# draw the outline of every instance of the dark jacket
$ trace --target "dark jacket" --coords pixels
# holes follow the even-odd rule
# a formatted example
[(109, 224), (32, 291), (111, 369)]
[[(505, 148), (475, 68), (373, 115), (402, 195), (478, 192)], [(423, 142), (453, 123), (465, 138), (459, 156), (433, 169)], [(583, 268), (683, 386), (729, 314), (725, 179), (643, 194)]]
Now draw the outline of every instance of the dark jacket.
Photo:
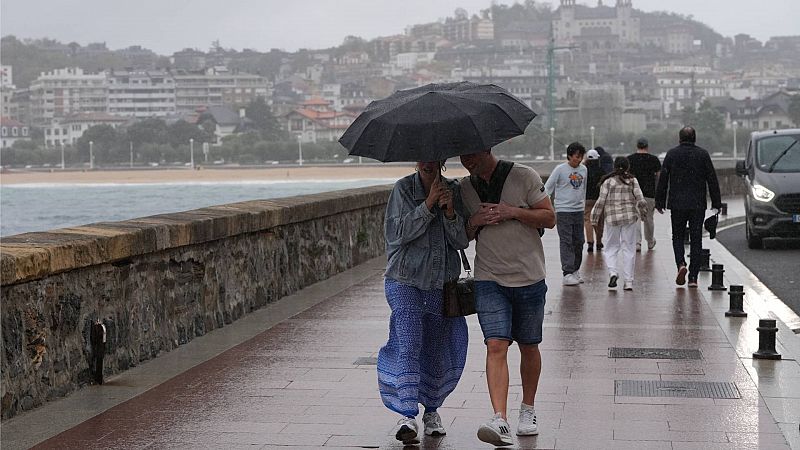
[(600, 180), (605, 174), (598, 160), (587, 160), (585, 164), (587, 168), (586, 193), (586, 200), (598, 200), (600, 189)]
[(708, 152), (704, 149), (693, 144), (683, 143), (668, 151), (663, 163), (656, 191), (655, 207), (662, 209), (695, 209), (705, 210), (707, 206), (706, 191), (710, 195), (712, 208), (721, 208), (721, 198), (719, 186), (715, 170)]
[(594, 149), (600, 154), (599, 162), (600, 166), (605, 174), (611, 173), (613, 171), (614, 159), (607, 151), (605, 151), (603, 147), (598, 146)]

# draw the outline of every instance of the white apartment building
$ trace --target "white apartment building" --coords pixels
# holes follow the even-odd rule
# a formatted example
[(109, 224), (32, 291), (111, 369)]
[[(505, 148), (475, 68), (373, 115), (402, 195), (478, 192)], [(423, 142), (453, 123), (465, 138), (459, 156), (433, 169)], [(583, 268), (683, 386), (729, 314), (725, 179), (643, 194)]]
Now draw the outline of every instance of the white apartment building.
[(431, 63), (434, 60), (435, 52), (408, 52), (406, 53), (400, 53), (395, 56), (394, 62), (396, 66), (404, 70), (414, 70), (418, 65)]
[(155, 117), (161, 117), (176, 114), (176, 94), (175, 81), (170, 73), (163, 71), (113, 71), (108, 73), (108, 113), (115, 115), (140, 118)]
[(271, 94), (270, 84), (264, 77), (248, 74), (231, 72), (224, 68), (216, 67), (201, 73), (179, 73), (174, 76), (175, 81), (176, 113), (192, 113), (203, 107), (225, 105), (235, 109), (246, 105), (258, 97), (270, 98)]
[(100, 113), (79, 113), (64, 117), (59, 117), (52, 120), (48, 126), (44, 128), (45, 147), (57, 147), (75, 144), (85, 131), (94, 126), (99, 125), (109, 125), (115, 128), (129, 120), (127, 119), (102, 112)]
[(490, 67), (455, 68), (451, 72), (451, 79), (460, 80), (483, 84), (495, 84), (506, 89), (530, 107), (538, 110), (543, 101), (545, 96), (548, 76), (546, 67), (544, 63), (535, 63), (524, 60), (504, 60), (503, 64)]
[(658, 66), (653, 69), (665, 118), (675, 114), (680, 114), (685, 107), (692, 105), (697, 108), (705, 97), (722, 97), (728, 95), (728, 89), (722, 78), (706, 67), (688, 66), (684, 67), (678, 66)]
[(107, 111), (108, 87), (108, 81), (106, 73), (86, 73), (80, 68), (65, 68), (43, 73), (31, 83), (30, 90), (31, 112), (33, 123), (41, 125), (46, 125), (54, 118), (76, 113), (98, 113)]

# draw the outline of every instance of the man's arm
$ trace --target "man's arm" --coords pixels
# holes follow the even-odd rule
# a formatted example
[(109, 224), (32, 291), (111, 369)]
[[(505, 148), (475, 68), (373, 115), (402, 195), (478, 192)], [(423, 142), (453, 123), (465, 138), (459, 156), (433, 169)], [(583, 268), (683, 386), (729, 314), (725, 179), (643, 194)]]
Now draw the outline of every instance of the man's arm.
[(668, 152), (660, 171), (656, 190), (655, 207), (659, 213), (662, 213), (666, 206), (666, 201), (669, 179), (670, 155)]
[(508, 220), (517, 220), (526, 225), (536, 229), (543, 228), (553, 228), (556, 224), (556, 216), (551, 202), (548, 196), (544, 198), (529, 208), (517, 207), (504, 202), (496, 204), (485, 203), (481, 204), (482, 210), (486, 210), (486, 219), (488, 225), (496, 224), (504, 222)]

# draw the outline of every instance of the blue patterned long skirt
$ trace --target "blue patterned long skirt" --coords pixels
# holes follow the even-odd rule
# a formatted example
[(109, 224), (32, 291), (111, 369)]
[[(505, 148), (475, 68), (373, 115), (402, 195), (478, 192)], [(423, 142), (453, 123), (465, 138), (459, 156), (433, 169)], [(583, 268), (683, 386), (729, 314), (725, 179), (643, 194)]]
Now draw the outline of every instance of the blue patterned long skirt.
[(455, 388), (462, 374), (465, 365), (468, 340), (468, 333), (465, 317), (445, 318), (442, 314), (442, 291), (438, 289), (424, 291), (387, 278), (385, 282), (385, 292), (391, 311), (388, 342), (379, 350), (377, 366), (378, 384), (383, 403), (390, 409), (406, 417), (415, 417), (419, 412), (419, 403), (428, 408), (438, 408)]

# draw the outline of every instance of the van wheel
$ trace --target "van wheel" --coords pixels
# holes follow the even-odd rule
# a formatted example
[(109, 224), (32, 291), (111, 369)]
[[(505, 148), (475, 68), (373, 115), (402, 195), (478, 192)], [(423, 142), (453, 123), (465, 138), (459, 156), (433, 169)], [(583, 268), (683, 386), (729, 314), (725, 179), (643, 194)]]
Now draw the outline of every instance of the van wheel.
[(762, 238), (753, 234), (750, 228), (749, 224), (746, 224), (746, 236), (748, 248), (753, 249), (763, 249), (763, 243)]

